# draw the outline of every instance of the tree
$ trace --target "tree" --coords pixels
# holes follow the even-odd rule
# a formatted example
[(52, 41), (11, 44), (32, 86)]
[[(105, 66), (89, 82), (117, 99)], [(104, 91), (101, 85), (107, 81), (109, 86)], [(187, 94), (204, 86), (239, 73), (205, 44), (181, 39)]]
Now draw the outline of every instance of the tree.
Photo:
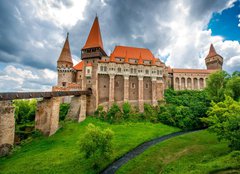
[(235, 75), (233, 74), (231, 78), (228, 81), (226, 85), (225, 95), (226, 94), (230, 96), (235, 100), (239, 100), (240, 98), (240, 76)]
[(109, 129), (106, 129), (102, 130), (98, 127), (94, 126), (93, 124), (89, 124), (87, 127), (87, 129), (82, 139), (81, 140), (80, 149), (83, 153), (84, 154), (84, 158), (89, 159), (92, 161), (92, 165), (93, 169), (98, 169), (103, 161), (108, 159), (110, 158), (113, 151), (112, 145), (112, 141), (114, 133)]
[(32, 99), (30, 100), (15, 100), (14, 99), (13, 104), (15, 107), (15, 119), (17, 124), (23, 124), (27, 123), (32, 122), (35, 120), (35, 115), (37, 103), (37, 101), (36, 99)]
[(216, 133), (219, 139), (220, 140), (224, 139), (229, 141), (229, 146), (230, 148), (240, 150), (240, 102), (234, 101), (231, 97), (227, 96), (226, 96), (224, 101), (218, 103), (212, 102), (211, 106), (207, 112), (208, 116), (207, 118), (203, 118), (201, 119), (209, 125), (209, 131), (212, 132)]
[(236, 76), (240, 77), (240, 71), (235, 71), (234, 73), (233, 71), (232, 77), (238, 77)]
[(207, 81), (207, 85), (206, 90), (210, 99), (216, 102), (223, 101), (224, 99), (224, 92), (226, 85), (227, 82), (230, 77), (228, 73), (224, 71), (217, 71), (217, 72), (210, 74), (208, 79)]

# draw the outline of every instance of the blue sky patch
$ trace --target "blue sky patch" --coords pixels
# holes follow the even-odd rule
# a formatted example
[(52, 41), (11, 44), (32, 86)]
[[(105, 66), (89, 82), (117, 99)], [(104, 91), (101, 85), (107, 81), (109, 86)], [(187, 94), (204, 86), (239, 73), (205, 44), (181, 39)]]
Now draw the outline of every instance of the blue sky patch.
[(208, 29), (211, 29), (212, 31), (212, 36), (216, 36), (219, 35), (223, 37), (225, 41), (226, 40), (236, 40), (240, 41), (240, 27), (238, 27), (239, 21), (238, 15), (240, 14), (240, 1), (238, 1), (234, 3), (234, 7), (225, 10), (221, 13), (214, 13), (208, 25)]

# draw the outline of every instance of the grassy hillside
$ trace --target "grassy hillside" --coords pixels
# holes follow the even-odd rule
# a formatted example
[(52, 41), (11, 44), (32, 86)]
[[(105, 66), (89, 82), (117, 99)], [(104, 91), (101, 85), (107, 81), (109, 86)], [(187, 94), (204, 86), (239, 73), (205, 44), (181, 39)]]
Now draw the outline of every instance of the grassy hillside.
[(235, 174), (240, 173), (240, 152), (234, 151), (236, 152), (229, 153), (229, 148), (227, 147), (227, 143), (222, 142), (218, 143), (216, 136), (204, 130), (204, 131), (195, 132), (170, 139), (164, 142), (158, 144), (152, 147), (120, 168), (117, 173), (139, 174), (140, 173), (164, 173), (185, 174), (190, 173), (194, 174), (215, 173), (225, 173), (224, 171), (232, 172)]
[(127, 123), (115, 125), (109, 125), (108, 123), (92, 118), (87, 118), (83, 123), (65, 123), (61, 129), (54, 135), (50, 137), (40, 137), (35, 139), (30, 143), (24, 145), (15, 151), (11, 156), (0, 159), (0, 172), (5, 174), (10, 173), (49, 173), (96, 173), (96, 171), (91, 170), (89, 167), (89, 161), (84, 159), (79, 146), (79, 140), (82, 136), (89, 122), (104, 128), (110, 127), (115, 133), (113, 142), (114, 152), (112, 159), (105, 163), (105, 165), (101, 167), (103, 169), (115, 159), (118, 158), (128, 151), (140, 144), (146, 141), (156, 137), (178, 131), (179, 129), (167, 126), (160, 123), (156, 124), (148, 123)]

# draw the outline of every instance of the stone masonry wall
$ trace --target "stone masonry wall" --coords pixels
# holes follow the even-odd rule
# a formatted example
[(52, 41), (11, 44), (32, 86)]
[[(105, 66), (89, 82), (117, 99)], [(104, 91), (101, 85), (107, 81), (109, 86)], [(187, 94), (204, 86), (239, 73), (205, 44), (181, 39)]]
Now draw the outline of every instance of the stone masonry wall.
[(117, 75), (115, 77), (115, 81), (114, 86), (115, 84), (114, 89), (114, 100), (117, 101), (123, 101), (124, 99), (124, 80), (123, 76)]
[(14, 108), (11, 103), (11, 101), (1, 101), (0, 104), (0, 156), (4, 156), (8, 154), (14, 142), (15, 128), (15, 127)]
[(53, 134), (57, 131), (58, 127), (59, 120), (59, 116), (60, 98), (58, 97), (54, 97), (49, 99), (44, 98), (43, 100), (38, 102), (36, 114), (35, 119), (35, 129), (39, 130), (45, 135), (49, 136)]

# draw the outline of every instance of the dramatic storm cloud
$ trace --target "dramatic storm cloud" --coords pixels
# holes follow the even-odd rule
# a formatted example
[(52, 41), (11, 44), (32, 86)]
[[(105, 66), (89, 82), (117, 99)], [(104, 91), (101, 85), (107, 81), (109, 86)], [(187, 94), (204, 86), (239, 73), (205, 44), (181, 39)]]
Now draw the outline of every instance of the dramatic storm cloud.
[[(208, 25), (214, 14), (220, 14), (227, 10), (230, 10), (238, 6), (239, 10), (239, 2), (232, 0), (203, 0), (199, 1), (191, 0), (128, 0), (124, 1), (114, 0), (90, 0), (86, 1), (72, 0), (58, 0), (22, 1), (13, 0), (9, 1), (2, 1), (0, 5), (0, 74), (0, 91), (7, 91), (30, 90), (50, 90), (52, 85), (56, 84), (56, 63), (67, 32), (70, 32), (70, 43), (73, 57), (75, 62), (79, 61), (80, 51), (85, 42), (96, 13), (99, 17), (105, 51), (109, 54), (114, 49), (115, 45), (125, 45), (149, 48), (156, 56), (161, 58), (168, 65), (173, 67), (192, 68), (205, 68), (204, 59), (208, 51), (210, 43), (213, 43), (218, 53), (224, 57), (224, 69), (230, 72), (240, 69), (240, 49), (239, 40), (226, 40), (224, 35), (212, 35), (212, 30)], [(232, 17), (237, 19), (236, 27), (239, 29), (239, 14)]]

